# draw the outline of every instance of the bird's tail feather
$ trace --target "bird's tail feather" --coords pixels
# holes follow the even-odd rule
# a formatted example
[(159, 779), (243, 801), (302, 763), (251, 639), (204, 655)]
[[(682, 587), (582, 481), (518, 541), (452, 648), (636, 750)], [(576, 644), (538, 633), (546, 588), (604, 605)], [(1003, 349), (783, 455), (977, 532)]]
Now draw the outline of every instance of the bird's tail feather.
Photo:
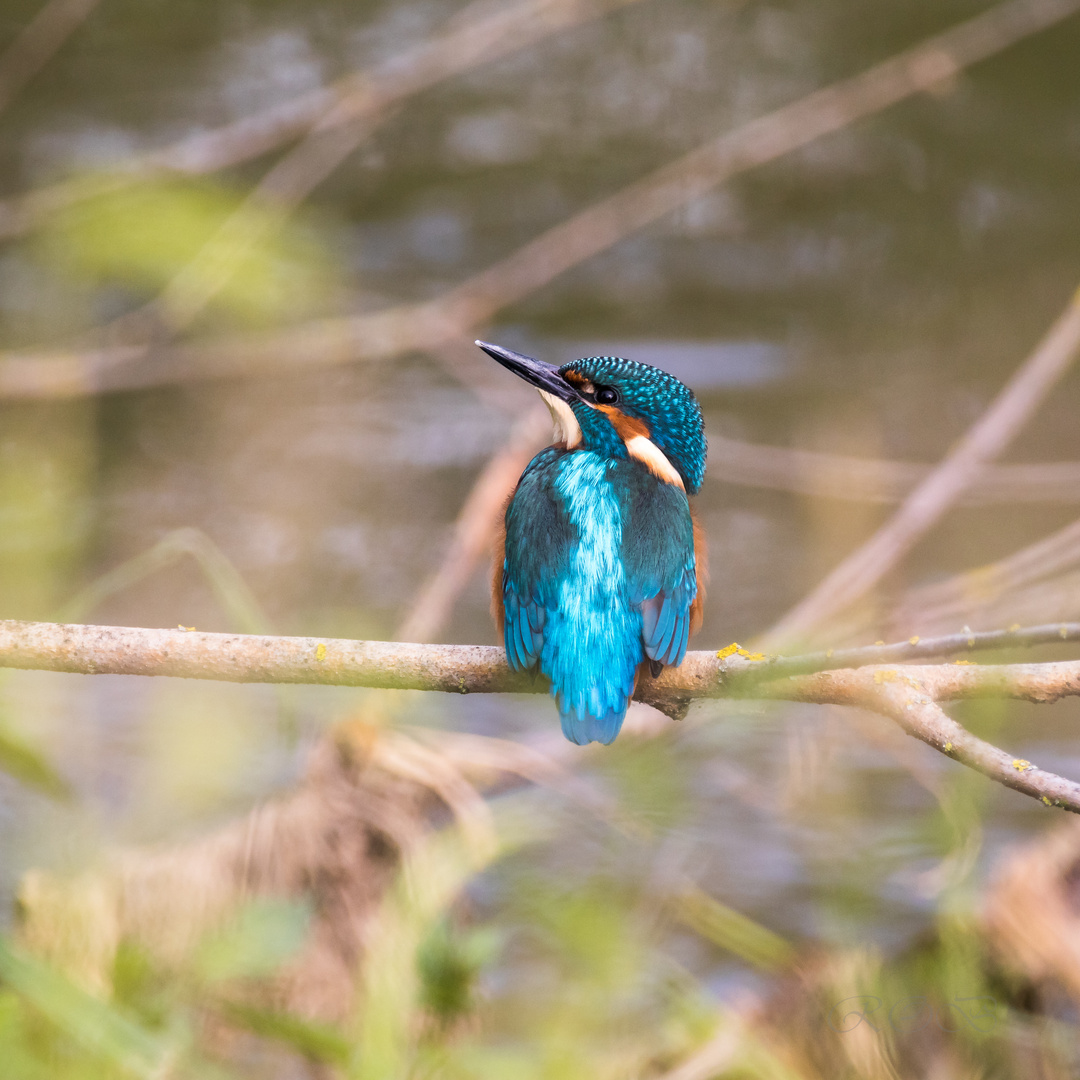
[(598, 716), (576, 710), (564, 711), (560, 710), (560, 715), (562, 730), (567, 739), (578, 745), (586, 745), (592, 742), (598, 742), (606, 745), (612, 743), (621, 729), (629, 702), (628, 698), (620, 708), (610, 710)]

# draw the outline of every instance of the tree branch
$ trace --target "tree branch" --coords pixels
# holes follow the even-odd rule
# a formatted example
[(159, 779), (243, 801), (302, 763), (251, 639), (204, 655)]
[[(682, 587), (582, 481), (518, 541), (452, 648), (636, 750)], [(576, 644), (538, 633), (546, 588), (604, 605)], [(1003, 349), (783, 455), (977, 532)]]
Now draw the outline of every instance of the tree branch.
[[(1080, 623), (947, 638), (811, 656), (756, 660), (744, 651), (690, 652), (679, 669), (667, 668), (657, 679), (643, 678), (634, 697), (678, 719), (696, 698), (751, 697), (859, 707), (886, 715), (912, 736), (998, 782), (1050, 805), (1080, 813), (1080, 786), (978, 739), (945, 714), (938, 702), (996, 695), (1042, 703), (1080, 694), (1080, 661), (1011, 665), (917, 665), (890, 668), (868, 658), (922, 648), (922, 654), (1080, 639)], [(206, 633), (179, 628), (172, 630), (0, 621), (0, 666), (90, 674), (155, 675), (238, 682), (326, 684), (466, 693), (544, 692), (545, 681), (509, 671), (501, 648), (488, 646), (434, 645)], [(846, 661), (871, 665), (792, 675), (800, 667)]]
[(537, 405), (520, 418), (504, 444), (492, 457), (476, 479), (455, 523), (453, 538), (437, 570), (426, 579), (396, 635), (398, 640), (425, 642), (437, 636), (448, 619), (458, 597), (470, 581), (478, 562), (486, 555), (489, 559), (494, 539), (508, 498), (528, 462), (544, 444), (551, 427), (550, 417), (544, 406)]
[(878, 668), (825, 672), (789, 681), (788, 691), (776, 694), (784, 699), (826, 704), (842, 704), (872, 710), (890, 718), (910, 735), (1001, 784), (1050, 805), (1080, 814), (1080, 785), (1041, 768), (1026, 760), (1015, 757), (970, 733), (944, 712), (938, 701), (997, 695), (1042, 703), (1080, 694), (1080, 662), (1051, 664), (1007, 665), (956, 669), (947, 665), (896, 669)]

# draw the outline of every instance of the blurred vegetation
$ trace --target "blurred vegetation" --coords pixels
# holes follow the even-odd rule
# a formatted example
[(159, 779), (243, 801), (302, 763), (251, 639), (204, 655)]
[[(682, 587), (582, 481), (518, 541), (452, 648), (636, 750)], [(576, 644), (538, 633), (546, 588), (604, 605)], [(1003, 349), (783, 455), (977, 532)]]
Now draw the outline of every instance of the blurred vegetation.
[[(89, 295), (113, 304), (116, 315), (133, 302), (153, 297), (211, 241), (240, 203), (240, 195), (212, 181), (161, 180), (140, 181), (80, 202), (51, 215), (34, 235), (34, 254), (45, 269)], [(282, 227), (267, 209), (253, 224), (261, 239), (233, 257), (233, 265), (213, 299), (227, 325), (265, 325), (308, 317), (333, 309), (341, 272), (318, 232), (293, 221)]]
[[(564, 864), (568, 834), (550, 797), (538, 793), (495, 800), (500, 839), (497, 861), (479, 878), (479, 894), (462, 888), (495, 851), (479, 854), (454, 827), (432, 833), (383, 900), (364, 963), (362, 984), (344, 1022), (333, 1024), (282, 1009), (272, 988), (274, 977), (298, 962), (313, 930), (309, 902), (253, 898), (187, 950), (180, 963), (165, 961), (133, 940), (119, 940), (100, 985), (70, 967), (87, 940), (52, 941), (53, 967), (14, 943), (0, 945), (0, 1022), (7, 1074), (13, 1077), (215, 1077), (321, 1075), (368, 1077), (545, 1078), (670, 1076), (795, 1078), (932, 1075), (947, 1067), (959, 1076), (1070, 1076), (1078, 1061), (1071, 1008), (1040, 1013), (1033, 983), (1001, 962), (974, 910), (972, 859), (944, 885), (924, 934), (890, 956), (867, 944), (801, 940), (780, 961), (726, 960), (728, 975), (758, 973), (751, 986), (722, 1004), (694, 954), (661, 879), (628, 873), (628, 861), (663, 865), (665, 852), (654, 840), (607, 843), (603, 864), (571, 870)], [(963, 773), (936, 814), (911, 826), (952, 839), (939, 847), (943, 868), (969, 844), (985, 803)], [(719, 905), (712, 924), (734, 941), (770, 932)], [(51, 934), (63, 932), (55, 907), (50, 913)], [(653, 747), (637, 746), (634, 754), (649, 758)], [(23, 901), (41, 913), (41, 902), (28, 895)], [(87, 897), (85, 881), (68, 895)]]
[[(1020, 926), (1052, 926), (1051, 960), (1035, 963), (985, 913), (1014, 847), (1050, 864), (1056, 818), (865, 719), (797, 706), (711, 703), (656, 739), (627, 734), (603, 755), (573, 759), (575, 787), (457, 775), (450, 752), (416, 753), (390, 781), (373, 767), (335, 788), (301, 774), (358, 717), (376, 748), (416, 728), (546, 744), (556, 725), (548, 701), (483, 701), (0, 672), (0, 897), (11, 914), (0, 936), (0, 1080), (429, 1078), (456, 1080), (846, 1080), (906, 1077), (1064, 1080), (1080, 1074), (1074, 873), (1080, 854), (1052, 879), (1045, 907), (1009, 908)], [(297, 370), (265, 378), (170, 382), (158, 344), (292, 327), (437, 296), (564, 219), (709, 138), (869, 65), (989, 6), (972, 0), (820, 0), (806, 4), (639, 0), (445, 81), (395, 105), (297, 208), (249, 195), (277, 158), (266, 151), (209, 172), (130, 167), (134, 157), (289, 103), (502, 7), (445, 1), (193, 0), (176, 4), (103, 0), (0, 114), (0, 365), (127, 343), (149, 325), (147, 382), (121, 392), (0, 401), (0, 617), (389, 638), (444, 551), (469, 485), (512, 426), (448, 350), (314, 372), (295, 338)], [(859, 456), (935, 461), (981, 410), (1080, 281), (1078, 21), (1075, 17), (922, 95), (726, 185), (566, 274), (503, 314), (490, 336), (557, 360), (601, 344), (667, 365), (699, 390), (709, 428), (731, 438)], [(715, 554), (705, 648), (763, 630), (882, 519), (882, 505), (708, 483), (698, 503)], [(1003, 558), (1074, 520), (1075, 492), (1054, 502), (959, 509), (890, 581), (886, 596)], [(967, 726), (1020, 755), (1076, 772), (1075, 707), (980, 701), (957, 708)], [(290, 832), (265, 872), (301, 866), (292, 880), (219, 893), (283, 807), (306, 799), (346, 832)], [(1074, 377), (1015, 448), (1020, 461), (1074, 460), (1080, 391)], [(172, 914), (134, 926), (131, 876), (191, 856), (166, 891)], [(456, 605), (447, 640), (489, 641), (487, 581), (478, 573)], [(41, 8), (39, 0), (6, 0), (0, 20), (0, 61)], [(170, 323), (177, 281), (208, 300), (190, 325)], [(1080, 617), (1080, 594), (1055, 568), (1055, 618)], [(166, 949), (160, 939), (179, 912), (191, 916), (191, 939)], [(44, 192), (26, 228), (9, 225), (32, 191)], [(241, 216), (245, 243), (214, 249)], [(350, 973), (346, 989), (329, 979), (330, 956)]]

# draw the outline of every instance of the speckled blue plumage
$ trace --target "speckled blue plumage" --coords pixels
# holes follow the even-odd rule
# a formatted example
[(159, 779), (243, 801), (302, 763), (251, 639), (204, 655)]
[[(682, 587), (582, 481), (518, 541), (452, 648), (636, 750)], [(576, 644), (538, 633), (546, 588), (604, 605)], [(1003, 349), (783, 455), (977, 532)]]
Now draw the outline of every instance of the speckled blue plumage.
[[(596, 384), (616, 387), (621, 395), (620, 410), (628, 416), (644, 421), (650, 429), (650, 437), (681, 474), (688, 494), (696, 494), (704, 478), (706, 463), (706, 445), (700, 408), (692, 392), (676, 377), (656, 367), (619, 357), (601, 356), (583, 358), (570, 362), (558, 370), (563, 373), (580, 373)], [(594, 412), (586, 406), (573, 409), (580, 420), (601, 428)], [(598, 439), (606, 439), (609, 433), (601, 429), (594, 434)], [(622, 453), (620, 449), (612, 444), (609, 452)]]
[(650, 438), (678, 469), (686, 489), (658, 478), (643, 463), (628, 455), (622, 438), (602, 412), (585, 404), (573, 407), (582, 429), (582, 444), (573, 450), (557, 446), (542, 450), (528, 465), (508, 506), (502, 580), (505, 649), (512, 669), (539, 671), (550, 680), (565, 735), (574, 743), (612, 742), (621, 728), (642, 660), (678, 666), (686, 652), (692, 606), (698, 591), (694, 530), (686, 491), (696, 491), (704, 475), (705, 449), (699, 409), (689, 390), (667, 373), (625, 360), (605, 357), (584, 359), (565, 366), (594, 382), (619, 388), (621, 411), (647, 424)]

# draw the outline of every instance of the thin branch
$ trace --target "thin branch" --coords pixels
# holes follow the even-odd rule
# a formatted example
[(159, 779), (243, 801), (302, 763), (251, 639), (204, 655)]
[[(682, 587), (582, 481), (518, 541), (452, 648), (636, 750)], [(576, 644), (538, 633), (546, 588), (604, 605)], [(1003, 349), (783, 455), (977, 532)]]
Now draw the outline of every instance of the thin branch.
[(73, 33), (89, 16), (101, 0), (48, 0), (31, 22), (24, 28), (0, 58), (0, 113), (10, 104), (24, 87), (49, 61)]
[(942, 581), (916, 587), (905, 592), (890, 614), (889, 621), (899, 635), (909, 627), (930, 635), (940, 628), (979, 621), (986, 623), (1026, 623), (1021, 610), (1039, 611), (1043, 619), (1049, 616), (1069, 620), (1080, 612), (1080, 592), (1076, 569), (1080, 566), (1080, 524), (1080, 519), (1001, 560), (956, 574)]
[(884, 664), (911, 663), (922, 660), (988, 651), (1032, 647), (1080, 640), (1080, 622), (1069, 622), (993, 631), (969, 631), (928, 638), (912, 637), (905, 641), (842, 649), (833, 649), (796, 656), (773, 656), (738, 668), (738, 685), (748, 680), (756, 681), (805, 674), (839, 668), (857, 668)]
[(91, 582), (60, 609), (57, 619), (66, 621), (85, 617), (106, 600), (187, 556), (194, 560), (226, 612), (245, 633), (268, 634), (272, 632), (270, 623), (254, 594), (234, 565), (206, 533), (195, 527), (184, 527), (170, 532), (149, 549), (133, 557)]
[[(488, 553), (502, 506), (529, 457), (534, 453), (549, 425), (546, 411), (537, 408), (521, 419), (508, 440), (479, 475), (457, 518), (454, 537), (437, 571), (425, 583), (395, 637), (400, 641), (427, 642), (438, 634), (481, 559)], [(1080, 623), (1056, 623), (1018, 631), (966, 632), (930, 638), (916, 638), (890, 645), (831, 650), (802, 657), (770, 657), (769, 671), (793, 674), (839, 667), (901, 662), (990, 649), (1020, 647), (1080, 639)], [(969, 597), (985, 590), (989, 581), (1022, 585), (1032, 574), (1042, 577), (1057, 571), (1063, 558), (1067, 564), (1079, 559), (1080, 521), (995, 566), (981, 568), (919, 591), (920, 603), (929, 604), (936, 597)], [(727, 480), (728, 461), (723, 444), (717, 463), (715, 435), (708, 438), (712, 471)], [(860, 465), (893, 466), (901, 463), (842, 458)], [(927, 617), (941, 625), (941, 612), (933, 608)], [(738, 443), (749, 452), (759, 447)], [(951, 610), (953, 624), (961, 620)], [(1040, 466), (1017, 466), (1023, 470)]]
[(1051, 805), (1080, 814), (1080, 785), (1012, 755), (970, 733), (945, 713), (938, 701), (987, 696), (1003, 696), (1032, 701), (1052, 701), (1067, 695), (1080, 696), (1080, 662), (974, 668), (975, 674), (949, 678), (958, 669), (943, 665), (893, 670), (879, 668), (860, 671), (823, 672), (807, 677), (782, 696), (787, 699), (867, 708), (891, 718), (910, 735), (1001, 784)]
[(982, 467), (1001, 453), (1025, 425), (1050, 392), (1070, 368), (1080, 347), (1080, 295), (1078, 291), (1032, 354), (1024, 362), (979, 420), (957, 443), (938, 468), (917, 487), (893, 517), (871, 539), (840, 564), (813, 591), (775, 625), (765, 638), (766, 648), (809, 634), (817, 625), (845, 609), (869, 592), (946, 513)]
[(427, 642), (438, 634), (447, 621), (457, 599), (470, 581), (479, 561), (489, 552), (506, 500), (528, 462), (541, 446), (550, 429), (550, 417), (544, 408), (536, 407), (525, 414), (514, 427), (509, 438), (478, 476), (462, 507), (455, 525), (453, 539), (439, 567), (422, 586), (410, 611), (402, 623), (396, 637), (401, 641)]
[(352, 73), (332, 86), (314, 91), (217, 129), (195, 134), (164, 148), (116, 163), (107, 176), (76, 177), (0, 202), (0, 239), (15, 237), (31, 229), (42, 218), (81, 201), (119, 189), (160, 173), (206, 174), (234, 166), (267, 153), (318, 128), (324, 132), (361, 121), (370, 124), (388, 116), (394, 106), (430, 86), (534, 43), (559, 31), (602, 16), (638, 0), (526, 0), (514, 6), (494, 9), (488, 0), (478, 0), (456, 16), (441, 34), (384, 60), (369, 71)]
[(906, 589), (883, 613), (857, 608), (822, 625), (816, 633), (821, 639), (835, 642), (837, 646), (877, 636), (900, 640), (918, 634), (927, 639), (951, 632), (958, 625), (979, 624), (983, 626), (1030, 625), (1038, 620), (1047, 624), (1069, 623), (1080, 615), (1080, 520), (998, 561), (963, 571), (943, 580)]
[(130, 346), (88, 354), (71, 351), (29, 352), (0, 356), (0, 397), (71, 396), (185, 380), (309, 366), (329, 366), (361, 360), (386, 360), (413, 350), (428, 350), (465, 336), (468, 330), (491, 319), (500, 309), (533, 293), (556, 277), (738, 174), (776, 159), (955, 76), (958, 72), (1080, 11), (1080, 0), (1009, 0), (851, 78), (815, 92), (705, 144), (551, 228), (504, 259), (431, 302), (399, 306), (369, 315), (321, 320), (276, 333), (233, 337), (206, 344), (165, 350), (148, 365), (131, 364)]
[[(772, 489), (847, 501), (890, 503), (900, 502), (938, 466), (913, 462), (858, 457), (741, 441), (711, 432), (708, 437), (710, 470), (705, 478), (711, 482)], [(971, 483), (957, 500), (960, 505), (981, 505), (1023, 502), (1080, 502), (1080, 462), (1043, 463), (980, 467)]]
[[(229, 635), (187, 631), (0, 621), (0, 666), (90, 674), (123, 674), (183, 677), (235, 682), (308, 683), (467, 693), (543, 692), (544, 681), (509, 671), (501, 648), (479, 646), (402, 644), (331, 639)], [(877, 665), (763, 680), (734, 678), (759, 663), (746, 655), (691, 652), (680, 667), (640, 681), (636, 698), (677, 717), (692, 699), (741, 696), (861, 707), (887, 715), (913, 736), (999, 782), (1051, 805), (1080, 813), (1080, 786), (979, 740), (946, 715), (937, 702), (994, 695), (1042, 703), (1080, 694), (1080, 661), (1013, 665), (915, 665), (898, 668)], [(1067, 636), (1080, 634), (1080, 626), (1063, 627)], [(1046, 628), (1031, 628), (1031, 640), (1045, 634)], [(767, 670), (775, 677), (783, 670), (776, 664)]]
[(480, 17), (459, 18), (450, 32), (383, 66), (373, 94), (369, 80), (361, 79), (321, 114), (301, 141), (275, 163), (188, 263), (178, 270), (157, 297), (139, 309), (117, 319), (101, 331), (112, 340), (141, 339), (147, 353), (163, 327), (171, 336), (189, 328), (234, 276), (256, 245), (282, 227), (286, 219), (355, 151), (398, 102), (424, 88), (596, 14), (605, 9), (632, 0), (611, 0), (599, 5), (593, 0), (528, 0), (517, 7), (493, 12), (483, 0)]

